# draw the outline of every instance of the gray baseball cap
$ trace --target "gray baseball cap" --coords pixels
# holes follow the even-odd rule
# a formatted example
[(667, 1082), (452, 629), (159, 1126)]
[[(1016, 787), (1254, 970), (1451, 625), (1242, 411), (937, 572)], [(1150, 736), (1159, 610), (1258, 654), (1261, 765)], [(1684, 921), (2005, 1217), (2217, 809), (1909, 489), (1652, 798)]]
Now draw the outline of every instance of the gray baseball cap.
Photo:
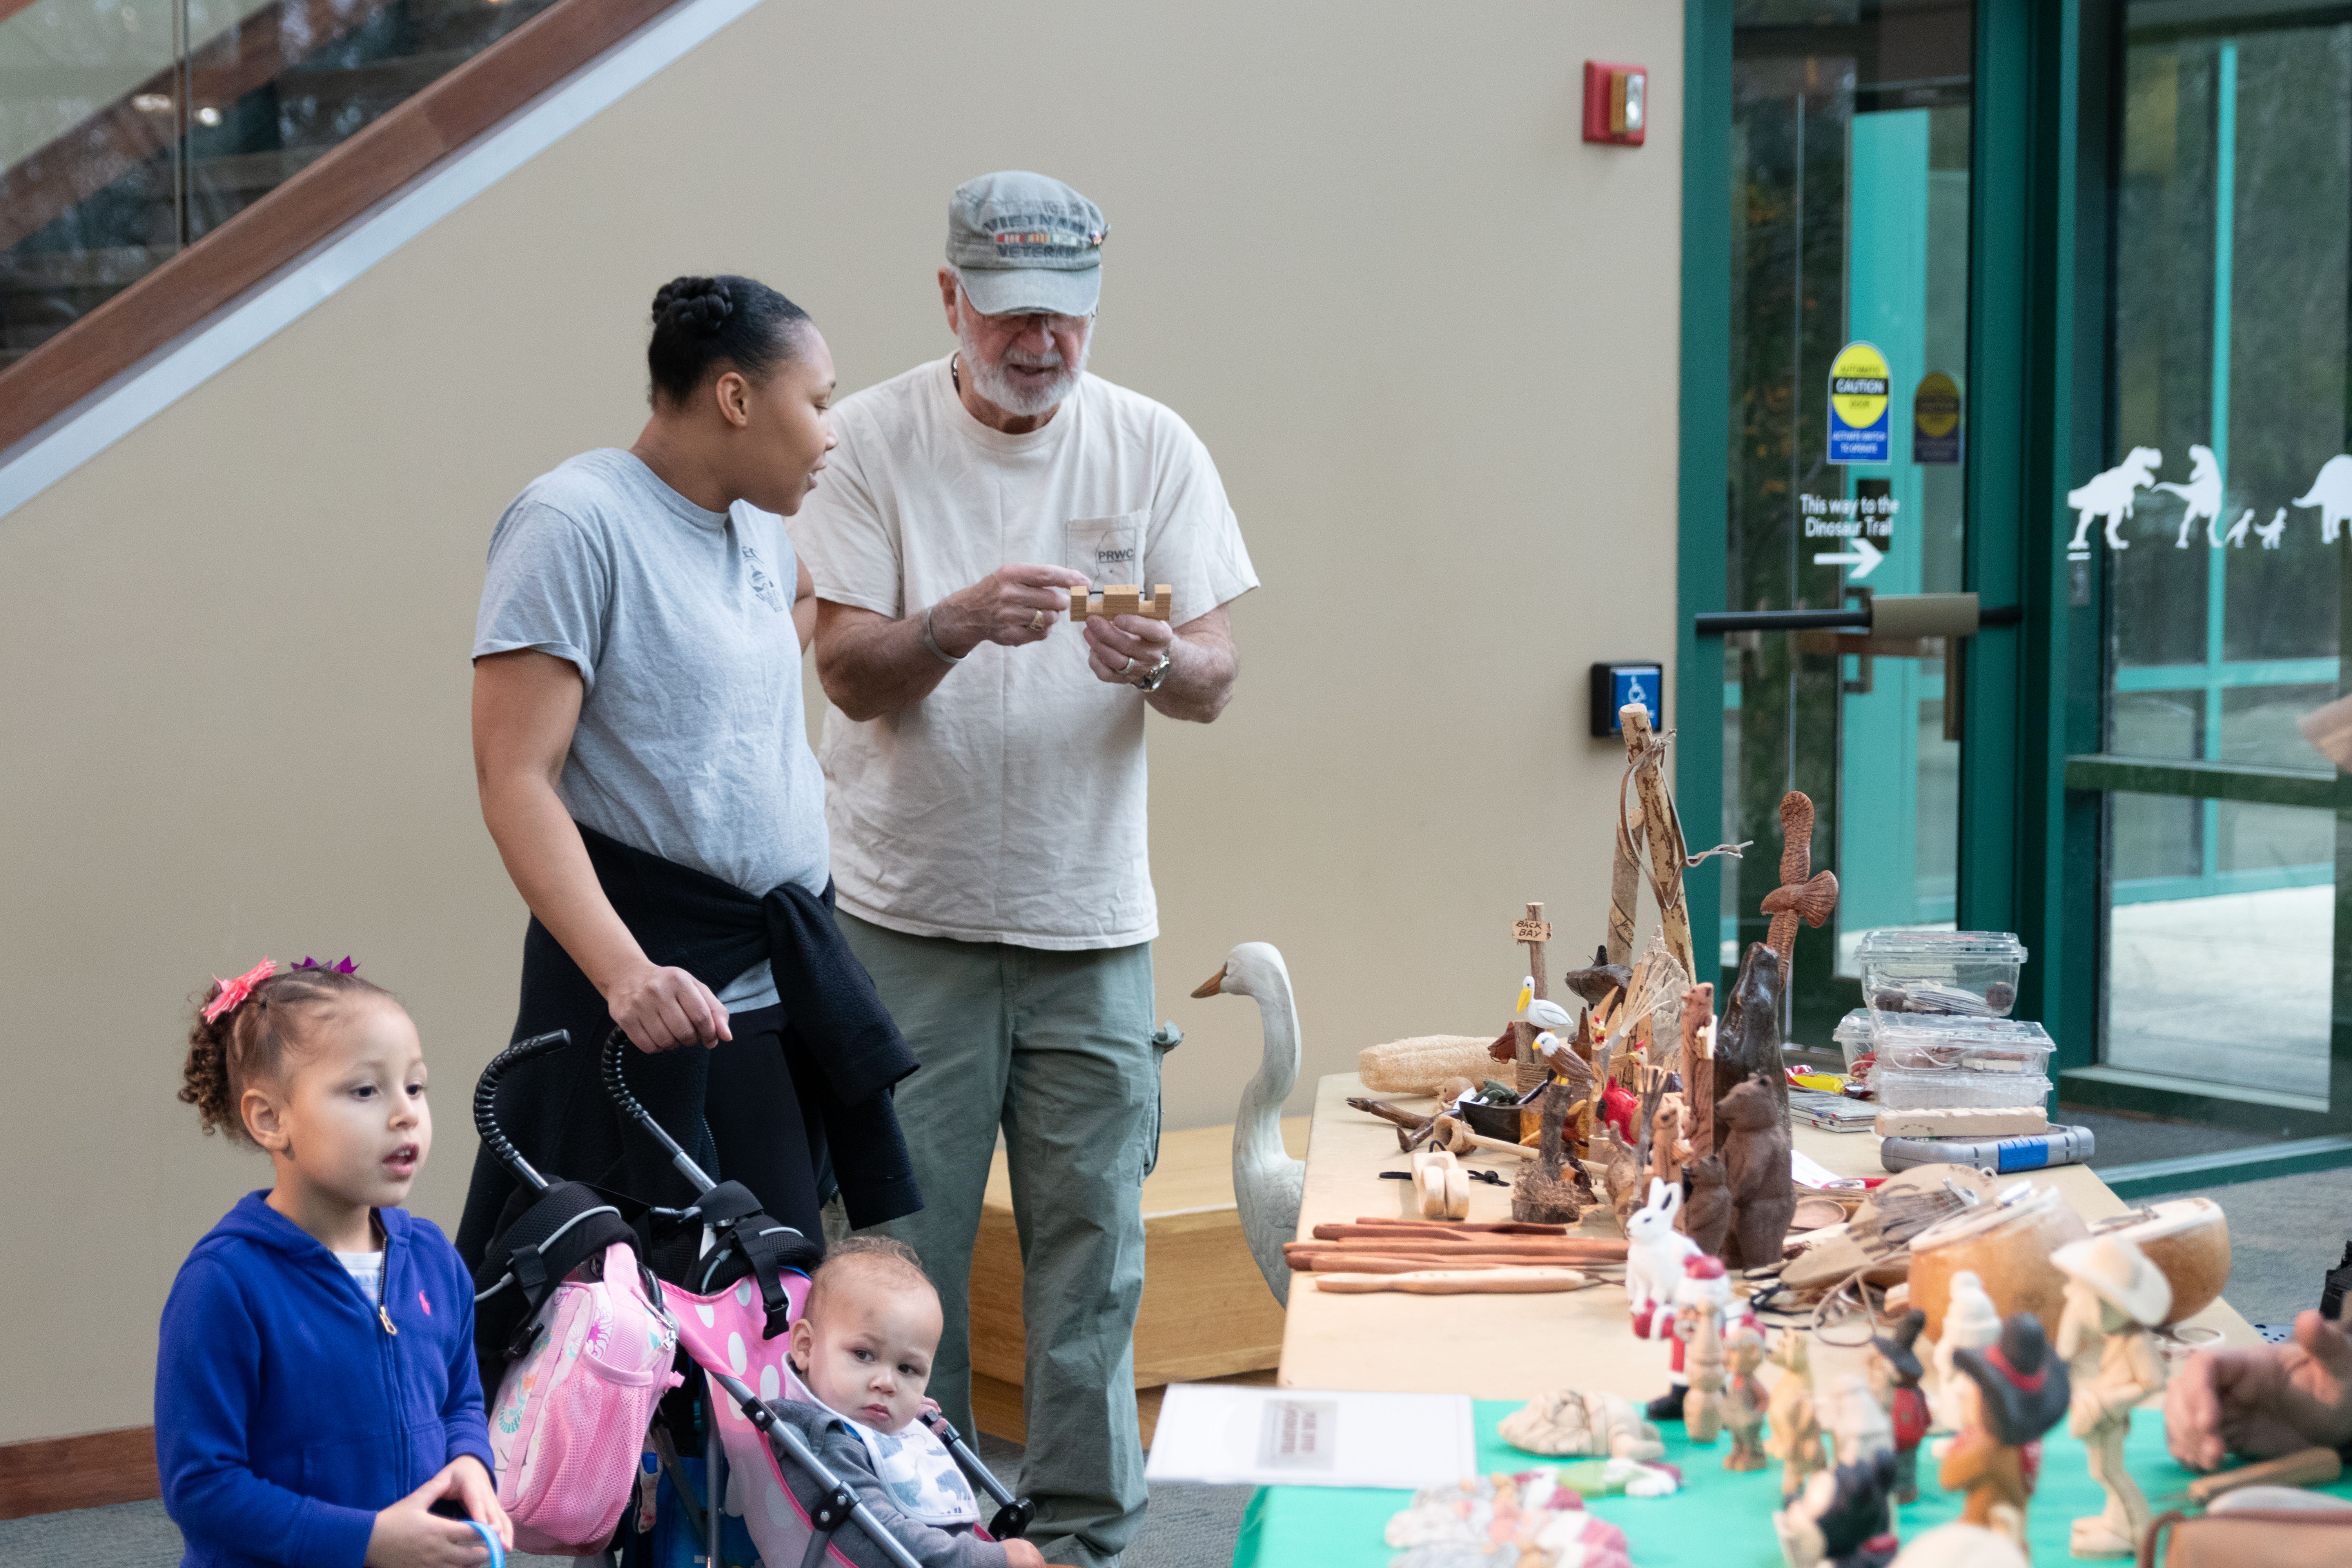
[(1094, 312), (1100, 294), (1100, 249), (1108, 229), (1099, 208), (1067, 184), (1042, 174), (1012, 170), (982, 175), (958, 187), (950, 199), (946, 258), (957, 270), (972, 307), (988, 315), (1036, 312), (1082, 316)]

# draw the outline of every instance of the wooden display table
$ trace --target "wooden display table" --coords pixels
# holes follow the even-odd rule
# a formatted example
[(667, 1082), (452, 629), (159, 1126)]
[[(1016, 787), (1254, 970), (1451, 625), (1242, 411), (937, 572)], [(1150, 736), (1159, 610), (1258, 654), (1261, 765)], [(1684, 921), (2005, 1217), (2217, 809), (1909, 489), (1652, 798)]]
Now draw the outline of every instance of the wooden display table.
[[(1282, 1386), (1309, 1389), (1449, 1392), (1492, 1399), (1526, 1400), (1543, 1391), (1570, 1387), (1647, 1400), (1668, 1387), (1668, 1343), (1633, 1336), (1623, 1288), (1609, 1284), (1565, 1294), (1419, 1296), (1398, 1293), (1323, 1294), (1302, 1273), (1294, 1279), (1276, 1379)], [(1391, 1125), (1345, 1105), (1347, 1096), (1367, 1094), (1355, 1074), (1328, 1076), (1318, 1080), (1298, 1239), (1310, 1239), (1312, 1226), (1377, 1215), (1412, 1217), (1410, 1184), (1381, 1179), (1381, 1170), (1406, 1168)], [(1795, 1147), (1839, 1176), (1885, 1176), (1874, 1135), (1830, 1133), (1801, 1125), (1792, 1130)], [(2085, 1220), (2095, 1220), (2127, 1208), (2088, 1167), (2077, 1164), (2018, 1173), (2039, 1186), (2053, 1186)], [(2184, 1326), (2218, 1330), (2224, 1343), (2255, 1344), (2260, 1338), (2236, 1310), (2219, 1300)], [(1509, 1189), (1473, 1183), (1470, 1220), (1508, 1220)], [(1615, 1237), (1622, 1233), (1605, 1204), (1586, 1216), (1574, 1234)], [(1465, 1162), (1509, 1173), (1517, 1162), (1507, 1155)], [(1837, 1357), (1825, 1346), (1814, 1352), (1817, 1374)], [(1431, 1102), (1400, 1100), (1408, 1108), (1426, 1110)]]
[[(1135, 1385), (1150, 1395), (1141, 1400), (1145, 1441), (1156, 1419), (1159, 1389), (1166, 1384), (1269, 1373), (1280, 1359), (1285, 1317), (1249, 1253), (1240, 1226), (1231, 1176), (1232, 1127), (1219, 1126), (1164, 1132), (1158, 1164), (1144, 1184), (1145, 1285), (1135, 1335)], [(986, 1190), (970, 1279), (974, 1416), (982, 1430), (1009, 1440), (1023, 1441), (1022, 1387), (1024, 1373), (1024, 1331), (1022, 1312), (1023, 1268), (1004, 1152), (997, 1151)], [(1294, 1156), (1307, 1149), (1308, 1118), (1285, 1120), (1284, 1141)]]

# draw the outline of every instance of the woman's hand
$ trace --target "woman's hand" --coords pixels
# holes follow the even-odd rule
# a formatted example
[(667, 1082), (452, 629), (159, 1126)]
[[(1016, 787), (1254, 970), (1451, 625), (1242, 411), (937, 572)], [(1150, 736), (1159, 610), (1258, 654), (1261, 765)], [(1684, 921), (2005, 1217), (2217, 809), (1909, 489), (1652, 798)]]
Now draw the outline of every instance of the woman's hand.
[(2307, 1310), (2295, 1321), (2294, 1344), (2229, 1348), (2195, 1353), (2176, 1372), (2166, 1392), (2164, 1409), (2168, 1447), (2179, 1463), (2194, 1469), (2213, 1470), (2232, 1450), (2257, 1458), (2276, 1457), (2311, 1447), (2338, 1447), (2352, 1440), (2352, 1341), (2338, 1325)]
[(1063, 567), (1016, 563), (1005, 565), (977, 583), (947, 596), (931, 608), (931, 633), (946, 653), (960, 659), (984, 641), (1012, 647), (1043, 640), (1070, 609), (1069, 589), (1089, 585), (1085, 574)]
[(686, 970), (642, 962), (603, 990), (611, 1016), (639, 1049), (652, 1054), (697, 1044), (710, 1047), (732, 1038), (728, 1011), (708, 986)]
[[(465, 1499), (472, 1486), (466, 1471), (486, 1482), (488, 1479), (478, 1460), (467, 1456), (452, 1462), (418, 1489), (376, 1514), (363, 1559), (367, 1568), (474, 1568), (488, 1561), (488, 1549), (472, 1525), (432, 1513), (433, 1504), (450, 1498)], [(500, 1532), (502, 1542), (510, 1545), (511, 1529), (492, 1494), (488, 1502), (494, 1518), (481, 1521)]]

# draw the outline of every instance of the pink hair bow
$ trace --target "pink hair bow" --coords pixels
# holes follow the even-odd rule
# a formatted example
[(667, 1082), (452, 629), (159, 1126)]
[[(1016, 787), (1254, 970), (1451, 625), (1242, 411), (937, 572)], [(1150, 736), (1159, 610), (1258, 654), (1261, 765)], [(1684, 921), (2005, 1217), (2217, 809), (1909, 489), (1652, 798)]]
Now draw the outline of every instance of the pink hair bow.
[(215, 976), (221, 988), (220, 994), (205, 1006), (203, 1016), (207, 1024), (214, 1023), (247, 999), (256, 986), (274, 973), (277, 967), (273, 960), (265, 957), (256, 967), (233, 980), (223, 981)]

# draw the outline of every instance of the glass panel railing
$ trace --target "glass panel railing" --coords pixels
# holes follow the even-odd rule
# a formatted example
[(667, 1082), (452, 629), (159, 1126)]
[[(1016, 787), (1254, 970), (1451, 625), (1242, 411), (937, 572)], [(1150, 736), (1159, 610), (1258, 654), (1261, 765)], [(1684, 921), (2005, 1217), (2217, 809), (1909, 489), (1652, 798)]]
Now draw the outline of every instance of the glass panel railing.
[(0, 368), (4, 368), (228, 220), (411, 96), (557, 2), (553, 0), (37, 0), (12, 14), (0, 5)]

